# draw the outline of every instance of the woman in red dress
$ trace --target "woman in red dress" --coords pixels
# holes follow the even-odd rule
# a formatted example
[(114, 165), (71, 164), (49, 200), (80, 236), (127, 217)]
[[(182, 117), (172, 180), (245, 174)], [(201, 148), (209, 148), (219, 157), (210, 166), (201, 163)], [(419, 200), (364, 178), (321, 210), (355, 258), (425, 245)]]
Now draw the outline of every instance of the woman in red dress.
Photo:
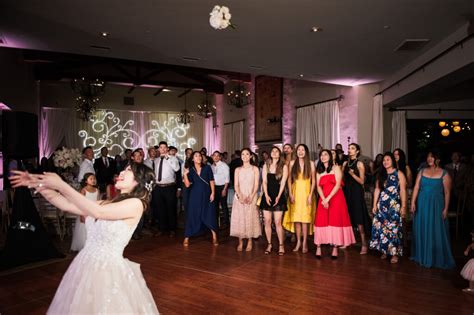
[(338, 246), (346, 246), (355, 243), (355, 239), (352, 228), (345, 198), (341, 188), (342, 176), (342, 170), (338, 167), (334, 167), (332, 155), (329, 150), (322, 150), (319, 156), (319, 160), (317, 168), (317, 190), (320, 197), (318, 203), (317, 212), (315, 222), (315, 232), (314, 242), (317, 246), (316, 253), (316, 258), (321, 259), (321, 244), (329, 244), (333, 246), (331, 257), (335, 260), (338, 256)]

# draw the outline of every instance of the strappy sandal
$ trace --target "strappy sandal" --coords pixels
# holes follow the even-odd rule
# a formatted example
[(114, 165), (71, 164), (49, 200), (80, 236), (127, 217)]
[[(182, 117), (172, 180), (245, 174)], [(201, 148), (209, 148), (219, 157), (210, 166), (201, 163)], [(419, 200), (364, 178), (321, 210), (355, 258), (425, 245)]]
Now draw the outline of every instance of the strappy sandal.
[(278, 255), (281, 256), (285, 255), (285, 253), (284, 244), (280, 244), (279, 247)]
[(269, 242), (266, 249), (264, 253), (265, 255), (269, 255), (271, 253), (272, 249), (272, 243)]

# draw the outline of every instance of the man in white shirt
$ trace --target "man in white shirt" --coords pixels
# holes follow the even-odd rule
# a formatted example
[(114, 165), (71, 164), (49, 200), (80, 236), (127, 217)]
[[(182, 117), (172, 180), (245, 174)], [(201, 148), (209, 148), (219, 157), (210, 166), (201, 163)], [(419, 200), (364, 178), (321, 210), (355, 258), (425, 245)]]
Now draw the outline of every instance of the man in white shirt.
[(87, 173), (91, 173), (95, 174), (95, 170), (94, 168), (93, 161), (94, 153), (92, 147), (88, 146), (84, 148), (82, 152), (83, 156), (83, 160), (80, 166), (80, 168), (79, 173), (77, 178), (78, 182), (82, 181), (85, 174)]
[(177, 224), (177, 195), (176, 172), (180, 170), (179, 162), (176, 157), (170, 156), (168, 153), (168, 144), (164, 141), (160, 141), (158, 149), (160, 153), (160, 157), (155, 162), (155, 180), (156, 184), (152, 194), (152, 206), (155, 216), (158, 220), (158, 224), (160, 232), (169, 232), (170, 237), (174, 237)]
[(221, 220), (217, 219), (220, 226), (221, 227), (225, 227), (229, 226), (229, 212), (227, 202), (227, 196), (228, 188), (230, 180), (230, 173), (229, 166), (225, 163), (221, 161), (221, 154), (219, 151), (215, 151), (212, 156), (213, 162), (214, 162), (211, 167), (213, 172), (215, 184), (215, 199), (216, 217), (220, 218), (219, 213), (219, 205), (221, 206), (224, 214), (223, 222), (219, 222)]

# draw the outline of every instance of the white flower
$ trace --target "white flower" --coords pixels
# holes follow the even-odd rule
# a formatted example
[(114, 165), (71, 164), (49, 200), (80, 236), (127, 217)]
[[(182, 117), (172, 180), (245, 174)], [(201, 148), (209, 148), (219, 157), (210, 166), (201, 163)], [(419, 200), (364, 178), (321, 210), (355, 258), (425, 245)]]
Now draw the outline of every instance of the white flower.
[(210, 13), (210, 18), (209, 20), (211, 27), (218, 30), (227, 28), (227, 27), (232, 25), (230, 21), (231, 17), (231, 15), (228, 7), (224, 6), (220, 6), (216, 5)]
[(209, 21), (211, 26), (215, 29), (220, 29), (221, 21), (221, 19), (219, 17), (215, 16), (211, 16)]

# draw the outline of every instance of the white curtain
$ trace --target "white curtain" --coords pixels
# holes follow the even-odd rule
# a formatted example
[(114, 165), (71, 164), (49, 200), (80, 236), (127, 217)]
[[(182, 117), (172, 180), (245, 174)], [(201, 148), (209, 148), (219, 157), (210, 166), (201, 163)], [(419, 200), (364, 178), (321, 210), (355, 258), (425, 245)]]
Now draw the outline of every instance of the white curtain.
[(242, 150), (244, 143), (244, 121), (233, 122), (235, 123), (224, 124), (224, 143), (223, 147), (225, 152), (232, 154), (236, 150)]
[(406, 120), (406, 111), (394, 111), (392, 118), (392, 140), (391, 145), (392, 151), (397, 148), (401, 148), (408, 156), (407, 145)]
[(338, 101), (331, 101), (323, 103), (299, 108), (297, 108), (296, 139), (298, 144), (302, 143), (307, 145), (311, 154), (311, 158), (315, 160), (319, 142), (323, 148), (334, 148), (336, 144), (340, 142), (339, 109), (339, 105)]
[(382, 95), (380, 94), (374, 97), (373, 104), (372, 128), (372, 156), (374, 157), (378, 154), (383, 152), (383, 102)]
[(92, 120), (84, 121), (78, 118), (74, 110), (69, 109), (43, 108), (40, 128), (41, 132), (40, 141), (43, 155), (53, 152), (64, 138), (64, 146), (81, 149), (86, 146), (91, 146), (97, 156), (103, 146), (108, 147), (111, 155), (122, 154), (125, 149), (141, 147), (145, 149), (150, 146), (156, 145), (163, 140), (178, 148), (178, 154), (182, 156), (187, 146), (198, 150), (203, 144), (204, 127), (202, 118), (197, 117), (193, 123), (186, 125), (180, 124), (177, 120), (177, 113), (155, 112), (108, 110), (97, 110)]
[(47, 108), (43, 108), (41, 112), (40, 124), (39, 147), (40, 153), (40, 157), (47, 157), (49, 158), (64, 139), (65, 137), (66, 130), (70, 128), (70, 111), (61, 109), (53, 110)]
[(216, 135), (217, 130), (214, 126), (213, 120), (212, 116), (211, 118), (204, 119), (204, 146), (206, 147), (208, 154), (210, 154), (216, 150), (220, 150), (220, 148), (216, 147), (216, 141), (217, 133)]

